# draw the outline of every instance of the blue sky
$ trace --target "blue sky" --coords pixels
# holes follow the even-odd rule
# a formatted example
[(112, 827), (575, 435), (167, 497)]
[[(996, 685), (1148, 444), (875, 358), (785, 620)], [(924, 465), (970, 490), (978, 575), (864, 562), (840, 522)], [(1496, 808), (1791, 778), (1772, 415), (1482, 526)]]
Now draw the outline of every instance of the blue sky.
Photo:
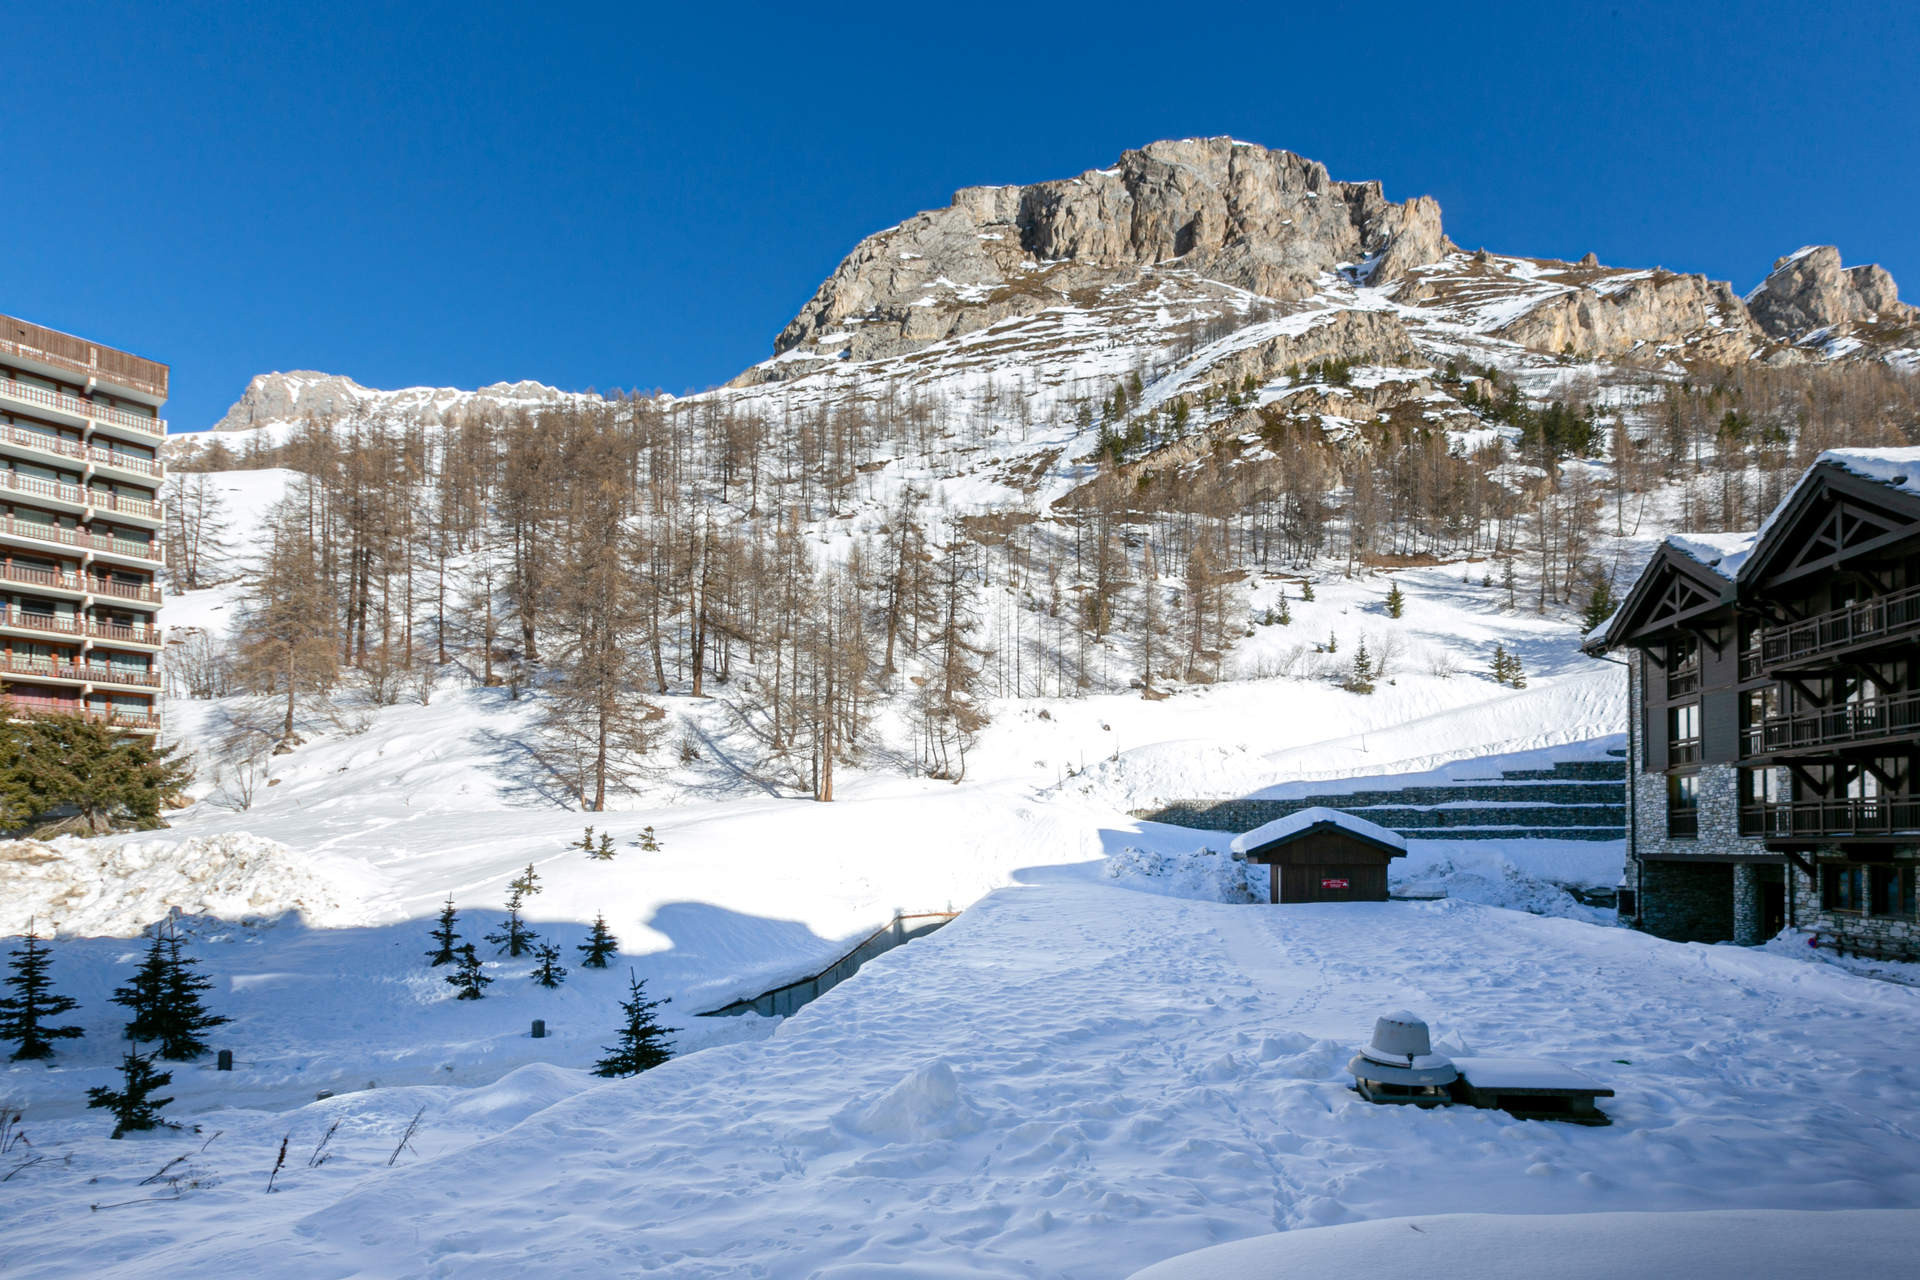
[(1920, 297), (1920, 6), (1885, 3), (1690, 5), (1613, 4), (1077, 6), (501, 4), (280, 5), (257, 3), (23, 5), (8, 15), (9, 74), (0, 114), (9, 199), (0, 205), (1, 310), (122, 346), (173, 365), (175, 429), (211, 424), (257, 371), (317, 367), (381, 387), (533, 378), (567, 387), (706, 387), (770, 353), (772, 338), (859, 237), (947, 200), (956, 186), (1067, 177), (1158, 137), (1224, 133), (1321, 159), (1339, 179), (1381, 179), (1390, 198), (1434, 194), (1452, 238), (1469, 247), (1705, 272), (1747, 290), (1778, 256), (1808, 242), (1838, 243), (1848, 263), (1878, 260)]

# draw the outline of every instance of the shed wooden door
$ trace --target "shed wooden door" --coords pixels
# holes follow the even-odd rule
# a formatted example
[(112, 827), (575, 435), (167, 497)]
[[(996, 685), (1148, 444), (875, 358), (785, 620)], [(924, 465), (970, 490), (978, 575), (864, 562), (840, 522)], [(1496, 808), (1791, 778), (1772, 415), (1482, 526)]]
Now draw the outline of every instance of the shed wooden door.
[(1384, 864), (1321, 863), (1281, 867), (1281, 902), (1356, 901), (1377, 901), (1387, 899), (1387, 869)]

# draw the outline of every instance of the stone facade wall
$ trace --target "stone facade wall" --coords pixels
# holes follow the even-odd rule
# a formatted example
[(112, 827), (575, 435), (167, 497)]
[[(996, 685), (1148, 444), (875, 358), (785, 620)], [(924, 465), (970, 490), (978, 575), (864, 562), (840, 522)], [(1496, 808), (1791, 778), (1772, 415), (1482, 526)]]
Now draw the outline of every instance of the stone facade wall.
[[(1635, 736), (1629, 779), (1633, 788), (1632, 831), (1624, 879), (1635, 890), (1636, 916), (1628, 924), (1654, 935), (1680, 941), (1760, 941), (1760, 887), (1747, 860), (1773, 860), (1762, 839), (1739, 835), (1739, 769), (1733, 764), (1703, 764), (1699, 769), (1697, 836), (1676, 838), (1668, 836), (1667, 774), (1646, 772), (1647, 745), (1644, 733)], [(1643, 661), (1638, 658), (1630, 664), (1629, 704), (1641, 720)]]
[[(1800, 928), (1810, 930), (1844, 948), (1866, 950), (1877, 954), (1920, 958), (1920, 922), (1911, 917), (1879, 916), (1832, 912), (1824, 909), (1819, 884), (1799, 866), (1789, 866), (1790, 919)], [(1920, 859), (1920, 849), (1902, 849), (1896, 853), (1895, 867), (1909, 868)], [(1820, 861), (1844, 860), (1840, 850), (1819, 850)]]
[(1734, 865), (1723, 862), (1646, 861), (1641, 867), (1638, 928), (1671, 941), (1725, 942), (1734, 936)]

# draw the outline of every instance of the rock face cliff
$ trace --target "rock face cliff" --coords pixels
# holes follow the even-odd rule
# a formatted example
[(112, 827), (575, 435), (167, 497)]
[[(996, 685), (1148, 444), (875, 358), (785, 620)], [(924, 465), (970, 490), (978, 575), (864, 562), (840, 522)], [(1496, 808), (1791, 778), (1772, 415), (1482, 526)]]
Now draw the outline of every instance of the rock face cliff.
[(1920, 310), (1899, 302), (1894, 279), (1877, 264), (1844, 268), (1838, 249), (1831, 246), (1808, 246), (1776, 261), (1770, 274), (1746, 299), (1747, 307), (1757, 325), (1771, 337), (1793, 343), (1811, 332), (1857, 321), (1880, 321), (1903, 326), (1920, 321)]
[(1285, 301), (1308, 296), (1322, 273), (1347, 264), (1370, 284), (1398, 279), (1410, 268), (1439, 260), (1451, 247), (1442, 234), (1438, 204), (1424, 196), (1398, 204), (1387, 201), (1378, 183), (1335, 182), (1316, 161), (1224, 138), (1163, 141), (1125, 153), (1114, 167), (1035, 185), (963, 188), (947, 208), (924, 213), (860, 243), (776, 340), (776, 352), (880, 358), (1055, 305), (1084, 289), (1127, 279), (1142, 268), (1175, 263), (1201, 277)]
[(549, 407), (574, 399), (576, 395), (533, 381), (498, 383), (470, 391), (447, 388), (416, 387), (389, 391), (366, 387), (347, 377), (312, 371), (290, 371), (257, 375), (213, 429), (219, 431), (238, 431), (313, 418), (342, 418), (363, 412), (388, 410), (427, 423), (440, 423), (448, 411), (487, 403), (502, 409)]

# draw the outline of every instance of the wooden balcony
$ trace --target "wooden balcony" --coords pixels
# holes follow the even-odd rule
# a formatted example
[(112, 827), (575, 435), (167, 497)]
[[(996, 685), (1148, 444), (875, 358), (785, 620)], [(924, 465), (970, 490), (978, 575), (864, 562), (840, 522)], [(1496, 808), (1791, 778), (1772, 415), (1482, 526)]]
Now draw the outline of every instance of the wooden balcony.
[(158, 543), (142, 543), (127, 541), (77, 528), (19, 520), (12, 516), (0, 516), (0, 535), (103, 553), (153, 564), (162, 563), (162, 553)]
[(162, 508), (158, 502), (105, 492), (0, 469), (0, 492), (22, 495), (30, 502), (37, 498), (87, 510), (106, 511), (136, 519), (158, 523), (162, 520)]
[(1700, 762), (1702, 754), (1701, 738), (1691, 738), (1670, 740), (1668, 746), (1668, 765), (1673, 766), (1693, 765)]
[(162, 593), (158, 587), (148, 583), (122, 583), (98, 576), (68, 571), (43, 569), (24, 565), (0, 563), (0, 583), (14, 584), (56, 593), (100, 596), (141, 604), (158, 605), (162, 602)]
[(168, 394), (169, 366), (9, 316), (0, 316), (0, 354), (56, 367), (85, 378), (96, 378), (165, 400)]
[(59, 413), (107, 424), (113, 429), (132, 432), (159, 440), (166, 436), (167, 425), (164, 419), (146, 417), (113, 407), (5, 377), (0, 377), (0, 398)]
[(86, 707), (76, 700), (53, 699), (23, 696), (9, 690), (0, 700), (0, 713), (19, 717), (41, 715), (72, 715), (141, 733), (157, 732), (161, 726), (161, 717), (156, 713), (134, 714), (123, 711), (104, 711)]
[(157, 648), (163, 645), (162, 633), (159, 628), (144, 624), (125, 624), (90, 619), (83, 616), (35, 613), (11, 606), (0, 606), (0, 628), (29, 633), (76, 639), (96, 639), (111, 643)]
[(1920, 644), (1920, 586), (1880, 596), (1790, 624), (1765, 628), (1761, 633), (1761, 665), (1770, 671), (1818, 664), (1844, 652), (1863, 646), (1905, 642)]
[(1667, 696), (1669, 700), (1685, 697), (1695, 693), (1701, 688), (1701, 669), (1696, 665), (1672, 669), (1667, 675), (1666, 682)]
[(1744, 805), (1740, 812), (1740, 834), (1760, 837), (1777, 844), (1803, 844), (1836, 841), (1884, 840), (1896, 836), (1920, 836), (1920, 796), (1895, 795)]
[(121, 686), (157, 690), (162, 687), (160, 672), (151, 670), (140, 671), (89, 664), (61, 662), (0, 654), (0, 676), (74, 683)]
[(1756, 757), (1786, 753), (1817, 751), (1824, 748), (1878, 745), (1901, 740), (1911, 741), (1920, 738), (1920, 691), (1850, 702), (1795, 715), (1770, 717), (1748, 730), (1749, 754)]

